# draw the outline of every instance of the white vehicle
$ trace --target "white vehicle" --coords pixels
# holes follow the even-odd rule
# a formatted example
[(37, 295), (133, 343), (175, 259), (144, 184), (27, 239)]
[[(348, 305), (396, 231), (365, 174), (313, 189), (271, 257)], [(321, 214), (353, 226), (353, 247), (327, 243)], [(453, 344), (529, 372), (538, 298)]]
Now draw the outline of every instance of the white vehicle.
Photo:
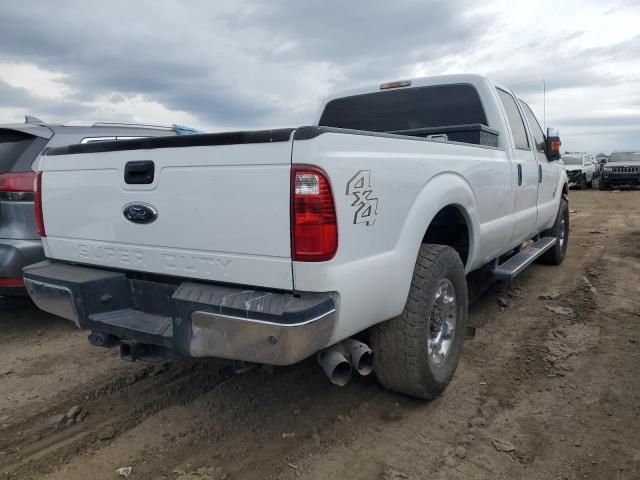
[(595, 158), (591, 155), (584, 153), (571, 153), (562, 155), (562, 161), (564, 164), (569, 183), (569, 187), (576, 186), (583, 188), (593, 188), (593, 182), (596, 176), (596, 165)]
[(276, 365), (290, 365), (318, 353), (318, 360), (333, 382), (345, 385), (353, 369), (365, 375), (374, 369), (381, 384), (393, 390), (423, 398), (435, 397), (449, 383), (461, 355), (467, 318), (468, 282), (512, 278), (536, 259), (559, 265), (566, 253), (569, 230), (567, 179), (559, 159), (560, 139), (550, 129), (546, 137), (530, 109), (507, 89), (477, 75), (459, 75), (387, 83), (334, 96), (327, 101), (315, 126), (276, 130), (225, 133), (71, 146), (50, 150), (44, 158), (38, 185), (36, 213), (48, 261), (25, 268), (26, 287), (36, 304), (91, 331), (90, 340), (95, 346), (120, 346), (123, 359), (178, 355), (200, 358), (213, 357)]

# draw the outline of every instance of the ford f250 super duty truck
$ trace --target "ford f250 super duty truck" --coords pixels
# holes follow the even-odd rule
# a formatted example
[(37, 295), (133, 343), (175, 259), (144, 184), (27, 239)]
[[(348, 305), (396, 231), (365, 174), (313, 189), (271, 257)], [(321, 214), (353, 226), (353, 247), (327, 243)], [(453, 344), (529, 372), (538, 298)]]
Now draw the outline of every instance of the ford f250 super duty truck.
[(36, 181), (36, 218), (48, 260), (24, 269), (26, 287), (37, 305), (90, 331), (89, 339), (94, 346), (119, 346), (124, 359), (178, 355), (196, 358), (220, 358), (275, 365), (291, 365), (315, 354), (334, 384), (345, 384), (353, 368), (364, 375), (374, 370), (380, 382), (391, 390), (429, 399), (441, 392), (450, 380), (461, 355), (467, 317), (469, 278), (509, 280), (536, 259), (552, 265), (563, 262), (569, 233), (567, 174), (558, 162), (560, 141), (551, 128), (545, 136), (530, 108), (510, 91), (478, 75), (459, 75), (393, 82), (348, 92), (328, 99), (314, 125), (292, 129), (223, 133), (77, 145), (47, 150)]

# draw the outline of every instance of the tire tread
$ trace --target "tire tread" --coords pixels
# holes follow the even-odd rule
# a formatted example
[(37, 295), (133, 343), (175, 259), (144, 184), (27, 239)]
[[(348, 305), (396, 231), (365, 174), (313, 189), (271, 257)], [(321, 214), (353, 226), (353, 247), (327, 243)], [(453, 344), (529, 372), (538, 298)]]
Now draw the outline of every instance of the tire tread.
[[(387, 388), (394, 391), (421, 398), (430, 399), (438, 395), (444, 388), (449, 379), (444, 384), (426, 376), (424, 370), (428, 363), (425, 343), (429, 327), (424, 317), (428, 311), (432, 285), (437, 280), (436, 273), (453, 267), (464, 277), (464, 268), (458, 254), (453, 248), (444, 245), (424, 244), (420, 248), (405, 309), (399, 316), (375, 326), (372, 331), (372, 343), (375, 353), (375, 371), (380, 382)], [(467, 295), (465, 281), (463, 292), (457, 292), (458, 302), (462, 302), (463, 315), (459, 315), (457, 328), (465, 328), (466, 321)], [(451, 359), (457, 364), (462, 349), (460, 344), (459, 352), (451, 350), (450, 355), (456, 354), (458, 358)]]

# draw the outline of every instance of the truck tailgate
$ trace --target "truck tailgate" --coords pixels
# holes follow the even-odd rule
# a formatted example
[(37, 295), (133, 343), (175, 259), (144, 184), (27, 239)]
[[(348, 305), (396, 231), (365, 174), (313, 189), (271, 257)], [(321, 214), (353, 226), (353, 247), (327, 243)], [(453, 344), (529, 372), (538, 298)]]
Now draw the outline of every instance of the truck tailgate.
[[(224, 143), (215, 134), (184, 139), (152, 139), (145, 142), (154, 148), (139, 148), (145, 141), (123, 142), (117, 147), (85, 146), (47, 153), (43, 163), (42, 196), (44, 223), (46, 231), (45, 248), (50, 258), (87, 264), (108, 266), (127, 270), (282, 289), (292, 289), (289, 203), (290, 193), (291, 143), (287, 134), (261, 143)], [(153, 180), (148, 184), (132, 184), (125, 181), (126, 164), (142, 161), (154, 163)], [(124, 211), (131, 205), (150, 207), (158, 215), (149, 223), (134, 223), (125, 217)], [(211, 137), (209, 144), (197, 137)], [(124, 150), (122, 146), (137, 147)]]

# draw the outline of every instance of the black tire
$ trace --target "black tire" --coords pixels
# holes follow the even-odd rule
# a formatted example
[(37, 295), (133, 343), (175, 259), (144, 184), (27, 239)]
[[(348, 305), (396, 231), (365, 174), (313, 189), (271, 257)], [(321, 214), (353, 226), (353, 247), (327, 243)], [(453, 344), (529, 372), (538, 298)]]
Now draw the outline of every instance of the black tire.
[[(377, 378), (385, 388), (400, 393), (424, 399), (433, 399), (444, 390), (452, 378), (462, 353), (468, 312), (468, 294), (464, 267), (459, 255), (452, 247), (442, 245), (422, 244), (416, 263), (408, 298), (404, 310), (398, 317), (374, 326), (371, 333), (371, 345), (374, 352), (374, 368)], [(429, 353), (428, 342), (433, 334), (432, 329), (437, 327), (437, 320), (431, 316), (437, 298), (436, 290), (441, 282), (445, 282), (449, 291), (455, 291), (455, 304), (451, 308), (456, 313), (455, 326), (452, 334), (444, 337), (450, 339), (448, 352), (441, 361), (436, 362)]]
[(539, 263), (554, 265), (560, 265), (563, 261), (566, 255), (569, 237), (569, 212), (568, 201), (563, 197), (561, 200), (558, 214), (553, 226), (549, 229), (541, 233), (541, 237), (555, 237), (557, 241), (555, 245), (544, 253), (538, 260)]
[(586, 184), (589, 189), (592, 189), (593, 187), (593, 178), (592, 180), (587, 182)]
[(604, 191), (609, 190), (609, 186), (604, 182), (602, 178), (601, 178), (598, 183), (599, 185), (599, 190)]

